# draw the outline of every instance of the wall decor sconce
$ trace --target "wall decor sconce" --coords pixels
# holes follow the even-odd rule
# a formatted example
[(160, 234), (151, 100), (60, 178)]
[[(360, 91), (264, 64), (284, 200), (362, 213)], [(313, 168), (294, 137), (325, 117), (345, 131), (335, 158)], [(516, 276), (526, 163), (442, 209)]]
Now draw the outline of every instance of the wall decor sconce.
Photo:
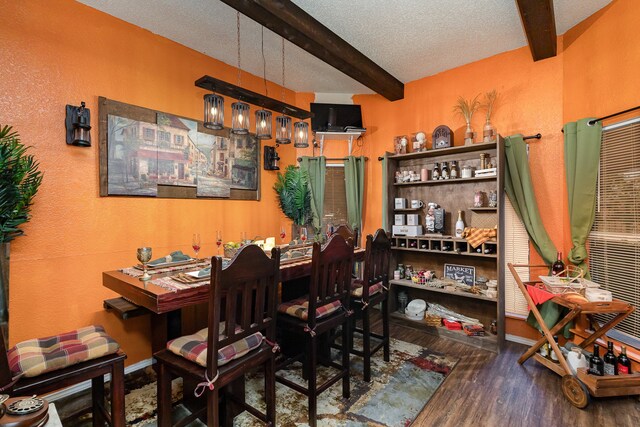
[(279, 166), (279, 162), (280, 158), (276, 150), (277, 144), (276, 147), (270, 146), (264, 146), (264, 170), (280, 170)]
[(66, 129), (66, 144), (71, 145), (85, 147), (91, 147), (90, 122), (90, 110), (85, 107), (85, 103), (83, 100), (80, 107), (70, 105), (66, 105), (66, 117), (65, 121)]

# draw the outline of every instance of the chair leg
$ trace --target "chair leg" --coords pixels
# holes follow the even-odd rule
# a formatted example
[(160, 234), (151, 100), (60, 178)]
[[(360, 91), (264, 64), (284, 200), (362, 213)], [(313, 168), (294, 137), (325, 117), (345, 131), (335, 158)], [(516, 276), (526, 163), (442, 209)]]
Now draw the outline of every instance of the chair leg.
[(353, 316), (351, 316), (346, 318), (346, 322), (343, 324), (342, 331), (342, 339), (344, 344), (342, 348), (342, 367), (346, 371), (344, 375), (342, 383), (343, 387), (343, 391), (342, 394), (344, 398), (350, 398), (350, 353), (349, 349), (351, 345), (350, 342), (350, 335), (351, 323), (353, 320)]
[(172, 423), (171, 414), (172, 403), (171, 400), (171, 375), (168, 369), (164, 363), (157, 363), (157, 419), (158, 427), (170, 427)]
[(104, 427), (105, 423), (105, 419), (103, 415), (102, 408), (104, 404), (104, 377), (101, 375), (91, 379), (92, 397), (92, 423), (93, 427)]
[(110, 388), (111, 386), (111, 427), (125, 427), (126, 423), (125, 416), (125, 398), (124, 375), (124, 361), (120, 361), (115, 363), (112, 370), (111, 381)]
[(316, 338), (309, 336), (308, 356), (308, 375), (308, 414), (310, 427), (316, 427), (317, 423), (317, 376), (316, 378), (317, 370), (317, 343)]
[(213, 390), (207, 390), (207, 426), (219, 427), (219, 395), (218, 388), (214, 388)]
[(363, 323), (363, 374), (365, 382), (370, 382), (371, 378), (371, 354), (370, 325), (369, 308), (367, 307), (363, 312), (362, 325)]
[(382, 302), (383, 340), (384, 338), (383, 353), (384, 361), (389, 363), (390, 359), (390, 344), (389, 321), (389, 316), (388, 293), (387, 296)]
[(275, 356), (272, 356), (265, 364), (265, 393), (266, 413), (268, 425), (275, 427), (276, 425), (276, 407), (275, 362)]

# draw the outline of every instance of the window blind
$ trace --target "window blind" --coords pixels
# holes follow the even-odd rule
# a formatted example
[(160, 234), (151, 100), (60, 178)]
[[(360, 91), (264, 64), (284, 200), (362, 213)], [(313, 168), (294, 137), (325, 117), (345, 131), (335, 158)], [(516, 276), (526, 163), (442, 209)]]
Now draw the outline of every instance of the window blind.
[(327, 165), (325, 180), (324, 212), (322, 222), (324, 229), (328, 223), (336, 227), (342, 224), (347, 224), (347, 210), (344, 165), (333, 165)]
[[(593, 281), (612, 292), (613, 297), (627, 302), (638, 308), (640, 304), (640, 118), (603, 128), (600, 160), (596, 212), (594, 224), (589, 237), (590, 251), (589, 263)], [(640, 338), (640, 311), (637, 310), (623, 322), (616, 326), (616, 330), (635, 338)], [(599, 321), (609, 320), (609, 316), (599, 316)]]
[[(518, 287), (516, 282), (506, 264), (508, 263), (517, 264), (529, 264), (529, 238), (523, 223), (517, 215), (508, 198), (505, 193), (503, 199), (505, 202), (505, 221), (504, 240), (505, 244), (504, 253), (505, 283), (505, 312), (509, 315), (526, 316), (528, 312), (528, 307), (525, 299)], [(529, 281), (529, 273), (528, 269), (519, 268), (518, 273), (523, 281)]]

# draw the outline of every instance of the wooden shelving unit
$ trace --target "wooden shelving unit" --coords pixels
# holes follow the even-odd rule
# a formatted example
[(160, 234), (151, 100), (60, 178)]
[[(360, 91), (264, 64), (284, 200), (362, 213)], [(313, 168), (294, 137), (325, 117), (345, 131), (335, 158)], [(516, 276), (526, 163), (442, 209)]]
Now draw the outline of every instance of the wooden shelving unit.
[[(452, 291), (415, 284), (409, 280), (391, 280), (390, 303), (394, 321), (400, 321), (417, 329), (436, 335), (488, 350), (499, 351), (504, 341), (504, 268), (502, 264), (504, 245), (501, 231), (504, 227), (503, 192), (498, 190), (498, 207), (472, 207), (476, 190), (486, 192), (503, 189), (504, 171), (503, 143), (500, 137), (498, 142), (474, 144), (400, 155), (386, 154), (388, 204), (386, 229), (391, 232), (395, 214), (407, 213), (417, 214), (423, 227), (427, 208), (413, 209), (395, 209), (394, 199), (421, 200), (426, 207), (431, 202), (435, 202), (446, 210), (444, 235), (392, 236), (392, 271), (399, 263), (412, 265), (414, 270), (435, 270), (438, 278), (444, 276), (444, 263), (475, 267), (476, 277), (482, 276), (498, 280), (498, 298), (493, 298), (461, 291)], [(410, 320), (397, 311), (397, 293), (401, 290), (405, 291), (411, 299), (419, 298), (431, 303), (439, 304), (468, 317), (477, 319), (484, 325), (485, 337), (470, 337), (460, 331), (451, 331), (443, 327), (432, 327), (423, 322)], [(417, 172), (425, 168), (431, 173), (434, 163), (457, 161), (460, 169), (466, 165), (480, 170), (480, 153), (488, 154), (498, 174), (491, 176), (398, 183), (394, 182), (396, 172), (410, 171)], [(466, 240), (452, 237), (458, 210), (462, 211), (466, 226), (485, 228), (498, 227), (497, 239), (481, 244), (479, 254)], [(497, 335), (491, 335), (489, 330), (492, 320), (497, 320)]]

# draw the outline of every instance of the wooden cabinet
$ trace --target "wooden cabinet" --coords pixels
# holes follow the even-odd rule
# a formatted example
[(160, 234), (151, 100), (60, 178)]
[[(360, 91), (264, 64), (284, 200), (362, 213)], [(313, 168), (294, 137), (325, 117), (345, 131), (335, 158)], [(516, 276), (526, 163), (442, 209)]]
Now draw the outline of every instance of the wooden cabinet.
[[(443, 277), (445, 263), (475, 267), (476, 280), (480, 276), (498, 281), (498, 298), (456, 290), (452, 291), (414, 283), (410, 280), (391, 280), (390, 305), (393, 319), (430, 333), (493, 351), (499, 351), (504, 339), (504, 291), (503, 240), (504, 212), (503, 199), (504, 159), (503, 142), (501, 138), (496, 142), (475, 144), (400, 155), (385, 153), (388, 182), (387, 187), (388, 197), (386, 230), (391, 233), (395, 214), (418, 214), (419, 224), (423, 226), (424, 234), (416, 236), (392, 235), (393, 255), (391, 269), (395, 270), (398, 264), (412, 265), (414, 270), (435, 270), (437, 278)], [(403, 289), (411, 299), (419, 298), (431, 303), (437, 303), (466, 316), (478, 319), (484, 325), (485, 335), (480, 337), (467, 336), (464, 332), (429, 326), (424, 322), (410, 320), (397, 310), (398, 304), (397, 293)], [(480, 153), (487, 153), (498, 174), (494, 176), (473, 177), (442, 180), (431, 180), (434, 163), (457, 161), (459, 170), (466, 165), (480, 170)], [(454, 238), (458, 211), (461, 211), (466, 227), (491, 228), (497, 227), (497, 237), (482, 244), (479, 249), (471, 247), (465, 238)], [(425, 219), (429, 202), (434, 202), (446, 210), (443, 235), (426, 234)], [(396, 172), (413, 171), (418, 175), (425, 167), (428, 171), (429, 181), (395, 183)], [(489, 207), (487, 196), (482, 207), (474, 207), (474, 197), (477, 191), (483, 192), (488, 196), (490, 191), (497, 191), (498, 207)], [(406, 208), (395, 209), (395, 198), (406, 198)], [(425, 206), (420, 208), (411, 208), (411, 200), (421, 200)], [(497, 335), (491, 334), (490, 325), (494, 319), (497, 323)]]

